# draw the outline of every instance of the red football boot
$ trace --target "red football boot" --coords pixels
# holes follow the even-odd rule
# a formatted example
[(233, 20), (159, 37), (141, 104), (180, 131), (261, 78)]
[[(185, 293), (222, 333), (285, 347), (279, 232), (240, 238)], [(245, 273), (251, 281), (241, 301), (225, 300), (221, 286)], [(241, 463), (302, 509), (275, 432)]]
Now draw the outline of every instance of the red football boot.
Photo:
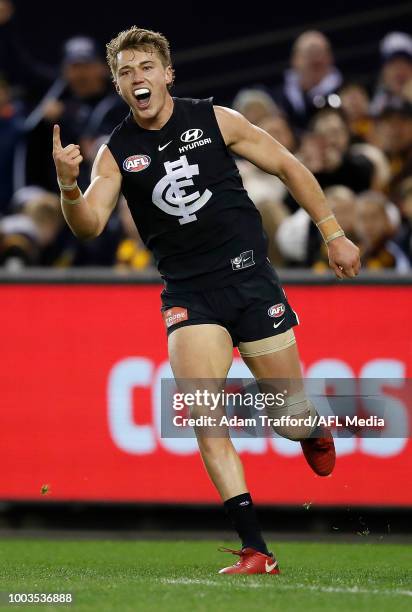
[(219, 574), (280, 574), (278, 563), (272, 554), (266, 555), (251, 548), (244, 548), (240, 550), (234, 550), (225, 548), (221, 548), (218, 550), (225, 552), (229, 552), (240, 557), (239, 561), (232, 565), (219, 570)]
[(332, 434), (330, 430), (323, 426), (318, 426), (315, 432), (316, 437), (311, 437), (300, 441), (301, 446), (306, 460), (309, 465), (316, 474), (320, 476), (327, 476), (331, 474), (334, 468), (336, 460), (336, 453)]

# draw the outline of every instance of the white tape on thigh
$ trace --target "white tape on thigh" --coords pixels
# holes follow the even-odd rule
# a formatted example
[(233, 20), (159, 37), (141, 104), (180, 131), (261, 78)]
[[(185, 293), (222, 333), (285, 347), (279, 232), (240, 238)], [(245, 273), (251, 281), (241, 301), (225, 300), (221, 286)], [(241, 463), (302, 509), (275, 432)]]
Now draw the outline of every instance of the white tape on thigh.
[(258, 356), (286, 349), (296, 343), (293, 327), (285, 332), (259, 340), (248, 342), (243, 342), (239, 343), (239, 351), (242, 356), (247, 357), (251, 357)]

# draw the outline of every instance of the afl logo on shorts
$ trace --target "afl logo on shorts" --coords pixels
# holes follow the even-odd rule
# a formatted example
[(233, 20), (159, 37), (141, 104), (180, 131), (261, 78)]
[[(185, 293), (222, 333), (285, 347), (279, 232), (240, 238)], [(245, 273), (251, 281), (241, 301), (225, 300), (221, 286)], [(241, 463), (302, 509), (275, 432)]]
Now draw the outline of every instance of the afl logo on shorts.
[(150, 157), (146, 155), (133, 155), (124, 160), (123, 165), (123, 169), (129, 172), (139, 172), (146, 169), (150, 165), (151, 161)]
[(285, 312), (285, 307), (283, 303), (279, 303), (270, 307), (268, 310), (268, 314), (270, 317), (277, 318), (282, 316)]

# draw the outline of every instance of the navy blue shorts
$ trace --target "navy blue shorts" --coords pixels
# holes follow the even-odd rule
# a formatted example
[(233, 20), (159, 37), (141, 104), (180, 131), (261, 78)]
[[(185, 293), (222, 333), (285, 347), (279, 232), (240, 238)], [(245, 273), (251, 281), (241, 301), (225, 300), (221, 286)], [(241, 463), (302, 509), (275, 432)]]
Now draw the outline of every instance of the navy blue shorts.
[(259, 340), (283, 333), (292, 327), (299, 324), (298, 317), (289, 304), (284, 291), (279, 282), (278, 276), (270, 263), (266, 261), (255, 273), (252, 277), (235, 285), (201, 291), (193, 291), (171, 292), (165, 289), (161, 294), (162, 305), (161, 310), (168, 334), (183, 326), (205, 324), (217, 324), (226, 328), (232, 339), (234, 346), (238, 346), (240, 342), (247, 342)]

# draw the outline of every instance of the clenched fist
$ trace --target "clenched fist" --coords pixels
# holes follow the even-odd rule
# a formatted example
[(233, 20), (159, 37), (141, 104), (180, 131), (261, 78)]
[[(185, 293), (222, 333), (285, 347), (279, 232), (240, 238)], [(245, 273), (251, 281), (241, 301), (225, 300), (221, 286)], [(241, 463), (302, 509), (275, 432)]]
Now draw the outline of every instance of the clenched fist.
[(56, 168), (57, 176), (60, 182), (64, 185), (70, 185), (74, 183), (79, 175), (79, 167), (83, 159), (81, 154), (79, 145), (71, 144), (63, 148), (60, 137), (60, 129), (59, 125), (54, 125), (53, 132), (53, 157)]
[(342, 280), (344, 278), (352, 278), (358, 275), (361, 265), (359, 248), (351, 241), (344, 236), (331, 240), (328, 245), (329, 265), (334, 270), (336, 277)]

